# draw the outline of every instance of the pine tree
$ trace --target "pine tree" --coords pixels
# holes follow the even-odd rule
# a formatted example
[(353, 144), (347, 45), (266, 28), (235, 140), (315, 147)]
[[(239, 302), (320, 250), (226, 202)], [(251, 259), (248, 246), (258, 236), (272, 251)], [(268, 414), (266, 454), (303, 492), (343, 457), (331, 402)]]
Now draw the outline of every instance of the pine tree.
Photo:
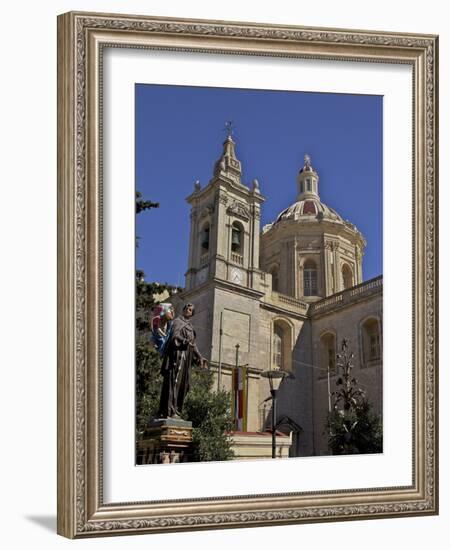
[(366, 398), (365, 393), (358, 385), (356, 378), (352, 376), (354, 354), (348, 352), (348, 341), (343, 338), (341, 352), (338, 356), (338, 369), (342, 369), (342, 375), (337, 378), (336, 382), (337, 390), (331, 394), (334, 398), (334, 409), (328, 415), (326, 427), (329, 434), (328, 446), (333, 454), (357, 454), (382, 452), (382, 426), (380, 417), (372, 413), (372, 406)]

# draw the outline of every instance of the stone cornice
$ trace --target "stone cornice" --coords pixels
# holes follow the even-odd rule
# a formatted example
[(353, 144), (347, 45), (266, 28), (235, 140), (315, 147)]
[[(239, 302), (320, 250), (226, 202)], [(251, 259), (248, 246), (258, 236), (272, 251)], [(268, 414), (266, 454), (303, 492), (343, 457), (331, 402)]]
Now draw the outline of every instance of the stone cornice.
[(346, 238), (351, 242), (365, 248), (366, 242), (362, 233), (348, 225), (339, 221), (325, 220), (288, 220), (275, 223), (267, 230), (261, 233), (261, 241), (269, 241), (276, 238), (278, 241), (281, 233), (285, 239), (290, 237), (292, 238), (298, 236), (300, 232), (302, 236), (316, 235), (320, 236), (325, 234), (330, 237)]
[(194, 288), (178, 293), (183, 298), (191, 297), (213, 287), (222, 289), (238, 294), (246, 295), (254, 299), (260, 300), (264, 295), (264, 293), (251, 288), (235, 284), (227, 280), (216, 278), (212, 278), (199, 285)]

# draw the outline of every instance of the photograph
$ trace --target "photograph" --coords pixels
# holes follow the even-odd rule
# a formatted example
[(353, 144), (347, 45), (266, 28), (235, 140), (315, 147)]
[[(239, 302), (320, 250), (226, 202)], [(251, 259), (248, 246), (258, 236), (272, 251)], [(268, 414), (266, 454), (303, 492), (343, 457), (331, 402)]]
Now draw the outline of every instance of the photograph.
[(135, 83), (136, 290), (136, 463), (140, 465), (211, 461), (276, 459), (334, 455), (383, 453), (383, 96), (376, 95), (170, 85)]

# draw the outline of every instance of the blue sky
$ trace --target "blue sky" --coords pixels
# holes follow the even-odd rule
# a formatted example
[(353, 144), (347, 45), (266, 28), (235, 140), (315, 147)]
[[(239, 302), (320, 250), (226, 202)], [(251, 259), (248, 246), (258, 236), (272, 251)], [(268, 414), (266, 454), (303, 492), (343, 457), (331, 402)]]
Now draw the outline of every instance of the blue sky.
[(215, 161), (220, 157), (226, 133), (225, 121), (233, 120), (237, 156), (242, 163), (243, 183), (250, 186), (253, 179), (257, 178), (266, 201), (262, 208), (262, 226), (274, 220), (279, 212), (297, 200), (296, 176), (303, 163), (304, 154), (308, 152), (319, 175), (319, 192), (321, 200), (357, 226), (368, 242), (363, 262), (364, 280), (382, 274), (382, 96), (315, 93), (136, 84), (136, 187), (146, 199), (161, 203), (159, 208), (146, 211), (137, 216), (136, 231), (140, 238), (136, 256), (136, 267), (145, 271), (146, 280), (162, 282), (183, 286), (188, 258), (190, 209), (185, 199), (193, 190), (195, 181), (200, 180), (202, 188), (210, 181)]

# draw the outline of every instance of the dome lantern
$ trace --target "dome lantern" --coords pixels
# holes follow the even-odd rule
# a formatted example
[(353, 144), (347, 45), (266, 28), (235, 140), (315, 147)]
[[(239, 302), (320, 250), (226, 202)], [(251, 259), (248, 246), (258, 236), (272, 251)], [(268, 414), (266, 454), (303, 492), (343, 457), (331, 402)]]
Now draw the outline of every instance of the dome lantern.
[(310, 198), (319, 198), (318, 189), (319, 176), (313, 167), (311, 163), (311, 158), (309, 154), (305, 154), (304, 159), (304, 166), (300, 171), (297, 178), (298, 188), (298, 194), (297, 201), (299, 201)]

